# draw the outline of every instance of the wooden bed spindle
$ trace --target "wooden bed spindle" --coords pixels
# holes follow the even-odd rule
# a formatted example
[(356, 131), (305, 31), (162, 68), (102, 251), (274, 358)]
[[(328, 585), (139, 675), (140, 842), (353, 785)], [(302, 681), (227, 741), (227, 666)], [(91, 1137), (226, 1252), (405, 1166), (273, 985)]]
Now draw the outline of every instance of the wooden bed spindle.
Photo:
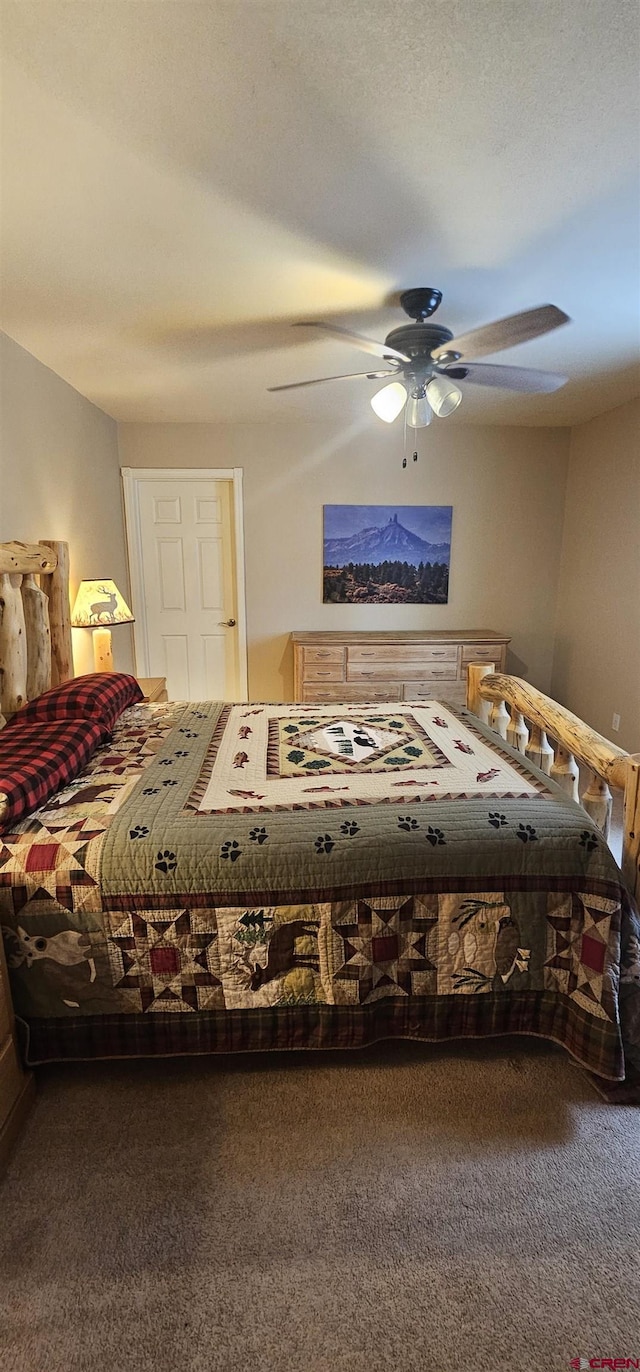
[(47, 594), (37, 585), (34, 574), (28, 573), (23, 578), (21, 587), (26, 633), (27, 663), (26, 696), (28, 700), (32, 700), (48, 689), (51, 679), (51, 638), (49, 620), (49, 604)]
[(51, 632), (51, 685), (56, 686), (74, 677), (71, 630), (71, 616), (69, 600), (69, 548), (67, 542), (50, 540), (41, 540), (39, 546), (52, 551), (55, 555), (55, 566), (50, 575), (43, 577), (42, 586), (48, 597)]
[(498, 700), (493, 705), (490, 715), (490, 725), (499, 735), (503, 740), (507, 741), (507, 734), (511, 719), (504, 700)]
[(587, 788), (582, 794), (581, 803), (583, 808), (601, 831), (604, 837), (609, 838), (613, 799), (611, 791), (605, 779), (594, 772)]
[(507, 729), (507, 733), (506, 738), (508, 743), (522, 753), (525, 754), (529, 740), (529, 732), (522, 712), (518, 711), (514, 708), (511, 715), (510, 723)]
[(553, 749), (550, 744), (545, 730), (537, 724), (532, 723), (531, 735), (526, 750), (526, 755), (531, 762), (542, 770), (546, 775), (550, 775), (552, 765), (554, 758)]
[(3, 712), (12, 713), (21, 708), (27, 701), (27, 652), (24, 611), (20, 589), (22, 578), (20, 574), (4, 571), (0, 575), (0, 708)]
[(580, 801), (578, 784), (579, 778), (579, 769), (574, 755), (562, 745), (558, 745), (554, 761), (551, 766), (550, 775), (553, 780), (557, 782), (576, 803)]

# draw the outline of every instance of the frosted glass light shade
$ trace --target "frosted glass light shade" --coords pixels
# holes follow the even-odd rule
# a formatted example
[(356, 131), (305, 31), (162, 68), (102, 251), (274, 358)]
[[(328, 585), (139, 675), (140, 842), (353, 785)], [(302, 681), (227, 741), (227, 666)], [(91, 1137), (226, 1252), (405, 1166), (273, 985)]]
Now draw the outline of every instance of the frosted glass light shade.
[(393, 382), (384, 387), (372, 397), (370, 402), (374, 411), (379, 418), (388, 423), (393, 422), (403, 408), (407, 398), (407, 392), (404, 386), (398, 382)]
[(426, 396), (410, 396), (407, 403), (406, 420), (408, 426), (416, 429), (428, 426), (431, 422), (433, 412)]
[(426, 393), (432, 408), (436, 415), (441, 418), (449, 416), (459, 405), (462, 399), (462, 393), (452, 380), (443, 374), (438, 374), (432, 378), (426, 388)]
[(126, 622), (134, 622), (134, 617), (126, 602), (113, 581), (107, 578), (95, 580), (82, 580), (79, 586), (71, 618), (72, 627), (94, 627), (113, 625)]

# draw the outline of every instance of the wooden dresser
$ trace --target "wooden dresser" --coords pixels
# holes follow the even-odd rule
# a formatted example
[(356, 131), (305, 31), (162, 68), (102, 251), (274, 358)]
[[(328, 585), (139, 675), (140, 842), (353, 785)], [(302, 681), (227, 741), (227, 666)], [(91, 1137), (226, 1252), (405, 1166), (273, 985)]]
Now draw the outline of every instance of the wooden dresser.
[(465, 704), (467, 664), (472, 661), (494, 662), (497, 671), (504, 671), (509, 637), (491, 630), (391, 631), (295, 631), (291, 634), (294, 651), (294, 700), (302, 702), (347, 701), (387, 701), (403, 699), (434, 698), (460, 705)]
[(6, 1164), (11, 1148), (32, 1101), (34, 1086), (32, 1074), (24, 1072), (21, 1066), (14, 1037), (14, 1019), (1, 935), (0, 936), (0, 1174)]

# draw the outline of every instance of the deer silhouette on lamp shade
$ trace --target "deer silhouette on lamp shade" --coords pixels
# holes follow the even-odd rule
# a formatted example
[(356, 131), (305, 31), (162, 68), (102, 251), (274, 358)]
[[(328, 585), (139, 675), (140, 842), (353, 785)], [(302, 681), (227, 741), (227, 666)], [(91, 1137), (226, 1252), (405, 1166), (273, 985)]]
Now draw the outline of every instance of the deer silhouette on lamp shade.
[(134, 616), (119, 590), (111, 579), (104, 578), (93, 580), (82, 580), (78, 589), (71, 619), (72, 626), (78, 628), (93, 628), (94, 666), (96, 671), (113, 671), (113, 663), (110, 626), (134, 621)]
[(113, 622), (113, 616), (117, 606), (118, 600), (118, 596), (117, 591), (110, 592), (108, 586), (98, 586), (99, 592), (106, 596), (106, 600), (98, 601), (91, 604), (90, 611), (92, 621), (99, 624), (103, 615), (106, 616), (107, 623)]

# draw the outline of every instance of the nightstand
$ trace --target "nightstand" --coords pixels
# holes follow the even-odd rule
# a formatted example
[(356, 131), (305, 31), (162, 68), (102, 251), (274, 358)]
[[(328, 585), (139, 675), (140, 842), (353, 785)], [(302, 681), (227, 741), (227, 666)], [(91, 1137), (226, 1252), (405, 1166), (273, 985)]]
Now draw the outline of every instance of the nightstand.
[(152, 677), (150, 678), (137, 678), (139, 684), (144, 694), (144, 703), (168, 702), (168, 697), (165, 677)]
[(19, 1058), (14, 1036), (14, 1018), (1, 935), (0, 937), (0, 1174), (4, 1169), (11, 1149), (32, 1102), (35, 1088), (32, 1074), (23, 1071)]

